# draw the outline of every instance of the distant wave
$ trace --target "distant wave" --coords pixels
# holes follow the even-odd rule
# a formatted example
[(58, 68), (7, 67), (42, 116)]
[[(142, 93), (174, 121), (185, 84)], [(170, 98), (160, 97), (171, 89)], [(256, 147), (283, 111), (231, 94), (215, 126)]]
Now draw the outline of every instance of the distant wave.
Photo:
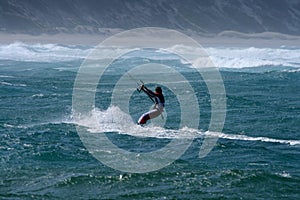
[(90, 48), (80, 46), (68, 45), (69, 46), (54, 44), (27, 44), (20, 42), (16, 42), (9, 45), (0, 44), (0, 60), (26, 61), (37, 62), (53, 62), (68, 61), (80, 59), (84, 59), (90, 51)]
[(247, 48), (207, 48), (206, 51), (208, 52), (216, 66), (220, 68), (244, 68), (266, 66), (279, 66), (300, 68), (300, 49), (296, 49), (292, 48), (290, 49), (283, 47), (275, 49), (273, 48), (260, 48), (251, 47)]
[[(296, 69), (300, 67), (300, 48), (289, 48), (283, 46), (279, 48), (267, 48), (245, 47), (209, 47), (204, 49), (205, 51), (212, 60), (215, 66), (219, 68), (228, 68), (239, 69), (246, 68), (275, 66), (292, 67)], [(16, 42), (8, 45), (0, 44), (0, 60), (26, 61), (37, 62), (60, 62), (78, 60), (84, 60), (95, 47), (90, 46), (67, 45), (49, 44), (27, 44), (19, 42)], [(135, 48), (129, 50), (132, 50), (131, 58), (138, 57), (144, 58), (148, 61), (153, 60), (180, 60), (183, 64), (187, 64), (185, 60), (169, 53), (175, 49), (179, 49), (184, 52), (193, 53), (193, 50), (189, 47), (181, 45), (176, 45), (166, 49), (160, 49), (151, 54), (144, 54), (142, 50)], [(110, 58), (110, 50), (103, 49), (103, 54), (108, 58)], [(125, 49), (123, 49), (116, 47), (117, 52)], [(122, 58), (127, 59), (126, 55)]]
[(28, 85), (24, 84), (16, 84), (3, 81), (0, 81), (0, 85), (7, 86), (21, 87), (25, 87)]
[(270, 40), (272, 39), (291, 40), (299, 40), (300, 38), (299, 36), (283, 34), (284, 33), (274, 32), (270, 32), (252, 33), (245, 33), (234, 31), (223, 31), (218, 34), (216, 34), (220, 37), (229, 37), (234, 38), (253, 39), (266, 39)]

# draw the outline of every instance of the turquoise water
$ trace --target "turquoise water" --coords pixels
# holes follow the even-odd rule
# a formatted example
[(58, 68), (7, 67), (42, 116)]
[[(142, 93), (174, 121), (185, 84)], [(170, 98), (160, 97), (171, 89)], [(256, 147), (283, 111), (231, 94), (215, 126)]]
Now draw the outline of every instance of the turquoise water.
[[(105, 134), (116, 145), (123, 149), (133, 152), (150, 152), (161, 148), (168, 144), (173, 136), (155, 131), (149, 135), (136, 136), (134, 132), (117, 131), (105, 130), (105, 110), (109, 109), (109, 96), (120, 71), (109, 73), (104, 86), (97, 87), (96, 106), (93, 117), (83, 122), (75, 121), (72, 109), (72, 101), (73, 87), (77, 72), (89, 48), (72, 46), (33, 46), (21, 44), (13, 44), (8, 48), (26, 48), (27, 52), (19, 52), (18, 59), (10, 58), (6, 59), (2, 51), (0, 63), (0, 159), (0, 199), (61, 199), (65, 198), (80, 199), (299, 199), (300, 170), (300, 74), (298, 61), (294, 60), (284, 63), (284, 59), (277, 58), (278, 65), (265, 65), (234, 68), (220, 66), (220, 71), (226, 91), (227, 105), (225, 125), (222, 133), (215, 133), (219, 138), (211, 152), (201, 160), (198, 156), (203, 139), (203, 134), (207, 130), (211, 114), (209, 94), (202, 81), (193, 77), (193, 73), (188, 71), (183, 72), (195, 88), (201, 106), (199, 134), (185, 153), (178, 159), (166, 167), (156, 171), (138, 174), (119, 171), (108, 167), (93, 157), (83, 144), (75, 127), (87, 127), (90, 134)], [(176, 98), (170, 90), (164, 88), (166, 99), (167, 120), (165, 126), (166, 130), (178, 129), (178, 121), (172, 119), (180, 112)], [(152, 105), (146, 97), (134, 91), (130, 101), (130, 113), (133, 122)], [(170, 59), (156, 58), (156, 62), (179, 67), (184, 63)], [(59, 58), (57, 50), (67, 52)], [(111, 111), (121, 115), (120, 111), (112, 109)], [(288, 51), (288, 49), (278, 49), (278, 51)], [(290, 55), (296, 50), (290, 49)], [(155, 87), (153, 83), (148, 87)], [(221, 63), (222, 59), (215, 61)]]

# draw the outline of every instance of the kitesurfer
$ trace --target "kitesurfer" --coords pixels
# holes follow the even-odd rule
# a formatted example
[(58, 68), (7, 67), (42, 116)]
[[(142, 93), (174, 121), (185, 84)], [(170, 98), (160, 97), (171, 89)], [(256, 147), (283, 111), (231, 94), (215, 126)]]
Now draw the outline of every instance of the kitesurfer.
[(142, 84), (140, 88), (140, 90), (144, 91), (151, 99), (155, 98), (154, 99), (155, 104), (153, 109), (145, 113), (139, 118), (138, 123), (139, 124), (141, 125), (146, 123), (149, 119), (152, 119), (157, 117), (162, 114), (163, 110), (164, 110), (165, 102), (164, 95), (163, 95), (161, 87), (157, 87), (155, 88), (155, 92), (152, 91)]

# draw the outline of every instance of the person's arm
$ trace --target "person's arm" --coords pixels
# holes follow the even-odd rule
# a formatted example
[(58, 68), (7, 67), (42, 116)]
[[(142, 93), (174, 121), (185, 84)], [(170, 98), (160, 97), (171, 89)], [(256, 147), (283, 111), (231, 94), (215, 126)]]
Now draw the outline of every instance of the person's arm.
[(154, 92), (147, 88), (146, 86), (142, 85), (141, 90), (142, 90), (148, 95), (151, 97), (155, 97), (156, 96)]

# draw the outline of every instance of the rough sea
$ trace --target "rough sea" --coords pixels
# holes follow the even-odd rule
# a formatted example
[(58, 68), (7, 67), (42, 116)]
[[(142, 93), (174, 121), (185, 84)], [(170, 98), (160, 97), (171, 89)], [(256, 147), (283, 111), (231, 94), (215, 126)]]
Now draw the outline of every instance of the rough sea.
[[(95, 107), (83, 116), (72, 109), (73, 90), (78, 70), (93, 47), (87, 46), (49, 44), (28, 44), (18, 42), (9, 44), (0, 44), (0, 199), (231, 199), (300, 199), (300, 48), (283, 46), (278, 48), (234, 47), (209, 47), (205, 48), (221, 75), (226, 94), (226, 116), (223, 130), (219, 132), (208, 132), (212, 108), (210, 94), (203, 80), (181, 60), (173, 56), (150, 50), (145, 51), (135, 50), (134, 55), (118, 59), (99, 82), (95, 94)], [(135, 90), (140, 77), (128, 75), (126, 88), (120, 91), (129, 94), (129, 112), (111, 104), (111, 97), (114, 88), (127, 66), (139, 65), (144, 63), (162, 64), (178, 69), (194, 89), (194, 95), (198, 98), (200, 120), (198, 128), (191, 130), (185, 126), (182, 135), (179, 129), (181, 109), (179, 103), (190, 104), (189, 94), (183, 95), (183, 99), (178, 99), (173, 91), (162, 85), (166, 100), (166, 105), (163, 118), (159, 117), (145, 127), (135, 125), (138, 118), (151, 107), (152, 103), (147, 96)], [(83, 128), (89, 137), (96, 140), (104, 135), (115, 145), (127, 152), (132, 152), (138, 155), (162, 149), (174, 140), (180, 141), (189, 136), (193, 136), (191, 144), (179, 158), (160, 169), (144, 173), (125, 172), (109, 167), (94, 156), (95, 152), (89, 151), (78, 132)], [(199, 152), (205, 137), (218, 138), (212, 149), (205, 157), (199, 158)], [(149, 88), (154, 89), (157, 81), (145, 83)], [(93, 150), (102, 149), (102, 147), (94, 145)], [(170, 77), (163, 81), (170, 82), (174, 80)], [(195, 120), (191, 115), (188, 121)]]

